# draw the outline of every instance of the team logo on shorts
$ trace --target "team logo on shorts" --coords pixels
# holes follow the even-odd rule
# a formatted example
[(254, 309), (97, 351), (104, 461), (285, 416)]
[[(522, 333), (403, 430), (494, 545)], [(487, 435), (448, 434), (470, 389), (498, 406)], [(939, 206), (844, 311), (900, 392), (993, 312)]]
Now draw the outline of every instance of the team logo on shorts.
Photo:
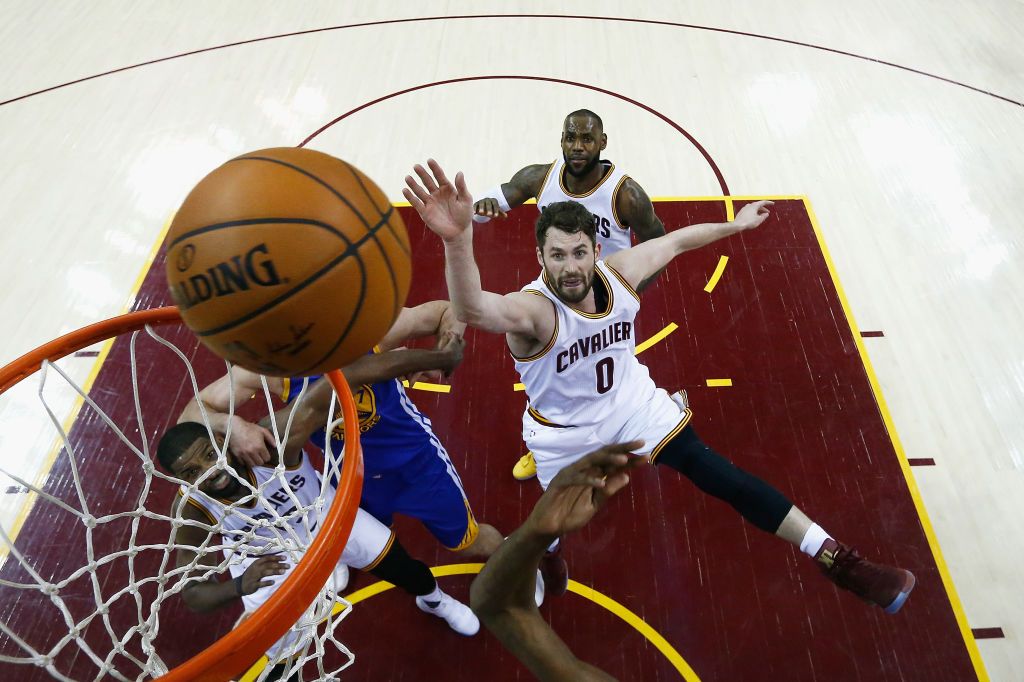
[[(359, 420), (359, 427), (360, 433), (365, 433), (380, 421), (380, 416), (377, 412), (376, 403), (376, 397), (371, 386), (363, 385), (353, 391), (353, 395)], [(345, 426), (343, 422), (337, 425), (332, 433), (332, 437), (339, 440), (344, 440)], [(335, 417), (340, 418), (341, 412), (339, 407)]]

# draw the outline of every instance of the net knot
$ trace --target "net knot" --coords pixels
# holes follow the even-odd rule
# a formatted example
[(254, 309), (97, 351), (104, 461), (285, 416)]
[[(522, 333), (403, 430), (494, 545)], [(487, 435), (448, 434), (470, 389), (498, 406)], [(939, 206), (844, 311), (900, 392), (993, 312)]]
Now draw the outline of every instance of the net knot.
[(94, 528), (98, 525), (96, 517), (91, 515), (87, 515), (82, 517), (82, 521), (85, 526), (90, 529)]

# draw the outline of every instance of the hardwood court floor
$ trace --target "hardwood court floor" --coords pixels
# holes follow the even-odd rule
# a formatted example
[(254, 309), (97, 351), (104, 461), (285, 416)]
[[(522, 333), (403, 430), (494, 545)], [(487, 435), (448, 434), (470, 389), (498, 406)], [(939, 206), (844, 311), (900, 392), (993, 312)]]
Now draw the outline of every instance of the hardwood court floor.
[[(919, 584), (902, 613), (890, 617), (833, 588), (798, 551), (742, 522), (730, 508), (707, 498), (672, 471), (659, 467), (638, 472), (631, 486), (584, 531), (566, 542), (571, 578), (598, 594), (549, 599), (542, 612), (578, 655), (625, 680), (676, 680), (686, 665), (702, 680), (770, 679), (843, 680), (963, 680), (974, 674), (968, 649), (904, 476), (900, 455), (891, 440), (803, 199), (778, 200), (772, 218), (764, 227), (679, 258), (644, 295), (636, 339), (645, 341), (674, 323), (676, 329), (640, 354), (659, 386), (689, 391), (695, 427), (707, 442), (745, 468), (776, 484), (828, 530), (876, 560), (900, 564), (915, 572)], [(524, 400), (501, 338), (474, 331), (449, 393), (412, 391), (456, 462), (478, 517), (508, 533), (525, 517), (539, 493), (536, 483), (512, 481), (509, 469), (520, 453), (519, 420)], [(346, 680), (523, 679), (527, 673), (487, 634), (464, 640), (416, 610), (411, 600), (393, 589), (358, 603), (342, 629), (342, 638), (358, 657)], [(109, 432), (87, 413), (72, 430), (91, 511), (96, 514), (133, 505), (140, 479)], [(486, 288), (512, 291), (536, 276), (529, 229), (535, 208), (520, 209), (502, 228), (479, 230), (476, 247)], [(26, 552), (45, 555), (39, 572), (55, 573), (84, 563), (83, 528), (72, 515), (37, 504), (20, 536)], [(176, 359), (140, 342), (142, 401), (148, 437), (165, 429), (191, 391)], [(228, 628), (236, 613), (194, 617), (173, 598), (161, 615), (160, 654), (173, 665)], [(411, 304), (444, 296), (442, 249), (409, 209), (403, 209), (416, 252)], [(105, 362), (91, 393), (121, 424), (134, 424), (126, 343), (119, 343)], [(725, 220), (725, 201), (659, 201), (659, 216), (676, 224)], [(5, 620), (17, 628), (42, 627), (52, 616), (44, 599), (5, 597)], [(436, 566), (460, 563), (414, 524), (402, 520), (398, 531), (413, 554)], [(137, 308), (167, 304), (161, 257), (144, 280)], [(68, 460), (60, 458), (47, 485), (50, 493), (75, 503)], [(223, 364), (190, 344), (201, 383), (216, 376)], [(101, 587), (108, 596), (127, 579), (125, 561), (101, 571)], [(662, 651), (621, 617), (624, 609), (641, 619), (671, 647)], [(101, 551), (124, 546), (126, 523), (110, 528), (96, 544)], [(147, 503), (163, 512), (173, 491), (167, 483), (156, 482)], [(469, 574), (440, 578), (444, 588), (467, 599)], [(114, 608), (116, 628), (134, 622), (134, 610)], [(140, 539), (159, 543), (162, 531), (144, 523)], [(729, 259), (711, 293), (705, 290), (723, 255)], [(139, 557), (137, 571), (154, 571), (157, 555)], [(179, 329), (169, 336), (189, 348), (189, 336)], [(621, 605), (606, 609), (599, 594)], [(373, 582), (361, 576), (353, 590)]]

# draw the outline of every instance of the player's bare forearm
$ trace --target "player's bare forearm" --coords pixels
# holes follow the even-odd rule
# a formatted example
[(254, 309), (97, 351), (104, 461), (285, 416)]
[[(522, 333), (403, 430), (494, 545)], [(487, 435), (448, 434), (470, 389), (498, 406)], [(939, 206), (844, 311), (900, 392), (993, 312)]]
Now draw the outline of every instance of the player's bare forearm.
[(404, 349), (364, 356), (342, 370), (350, 386), (366, 385), (398, 378), (418, 372), (440, 369), (447, 372), (454, 368), (461, 359), (461, 353), (456, 357), (453, 352), (438, 350), (416, 349)]
[(757, 201), (743, 207), (732, 221), (724, 223), (713, 223), (693, 225), (675, 230), (663, 236), (640, 244), (633, 248), (618, 252), (609, 257), (606, 262), (613, 267), (635, 288), (642, 282), (666, 266), (671, 260), (684, 252), (694, 250), (742, 231), (756, 228), (764, 222), (769, 216), (770, 201)]
[(612, 680), (610, 676), (578, 659), (540, 615), (534, 600), (534, 587), (536, 571), (543, 554), (553, 538), (536, 533), (528, 523), (513, 533), (489, 559), (471, 587), (471, 607), (485, 625), (502, 643), (541, 680)]
[(238, 592), (237, 584), (234, 580), (220, 581), (213, 579), (208, 579), (191, 585), (183, 590), (182, 597), (187, 607), (194, 612), (201, 613), (209, 613), (230, 605), (241, 598)]
[(582, 680), (605, 681), (615, 679), (602, 671), (578, 659), (541, 616), (534, 600), (536, 573), (542, 556), (555, 537), (538, 533), (529, 520), (511, 535), (490, 558), (471, 587), (471, 607), (485, 625), (511, 653), (543, 681), (570, 681)]

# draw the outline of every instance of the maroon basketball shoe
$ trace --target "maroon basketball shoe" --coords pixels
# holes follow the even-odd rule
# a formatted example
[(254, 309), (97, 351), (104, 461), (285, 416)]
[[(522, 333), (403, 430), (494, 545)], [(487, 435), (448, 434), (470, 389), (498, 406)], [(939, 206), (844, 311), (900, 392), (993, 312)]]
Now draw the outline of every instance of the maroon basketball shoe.
[(561, 596), (567, 591), (568, 577), (567, 564), (561, 556), (561, 544), (552, 552), (545, 552), (541, 560), (539, 567), (543, 578), (545, 593), (554, 596)]
[(903, 605), (916, 584), (916, 580), (913, 574), (906, 570), (896, 567), (873, 563), (863, 558), (852, 548), (828, 538), (815, 558), (823, 574), (839, 587), (849, 591), (867, 602), (880, 607), (888, 614), (896, 613)]

